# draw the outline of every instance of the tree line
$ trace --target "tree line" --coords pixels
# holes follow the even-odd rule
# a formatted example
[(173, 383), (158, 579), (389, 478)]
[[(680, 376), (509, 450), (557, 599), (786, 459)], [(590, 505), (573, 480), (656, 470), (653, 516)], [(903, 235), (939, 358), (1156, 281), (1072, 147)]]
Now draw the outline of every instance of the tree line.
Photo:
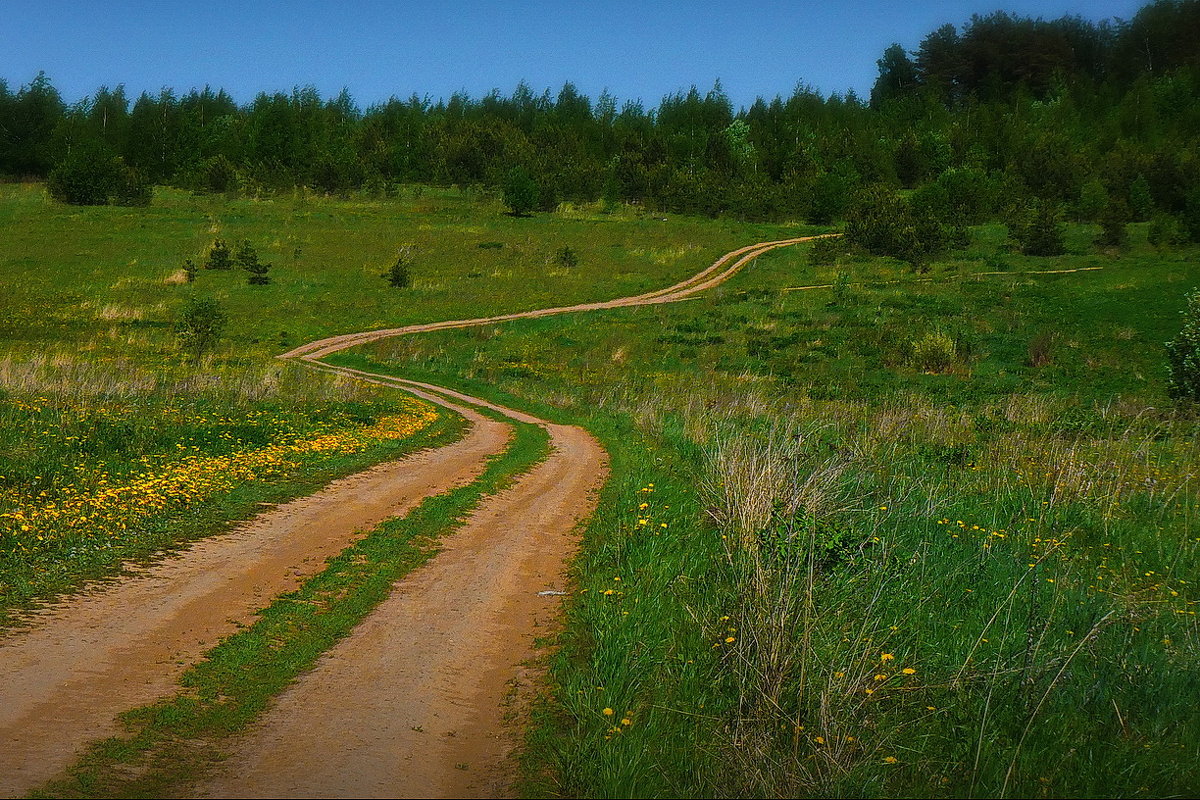
[(152, 183), (213, 192), (267, 193), (302, 185), (326, 193), (389, 193), (400, 183), (502, 187), (516, 170), (531, 180), (534, 208), (552, 210), (561, 200), (641, 203), (665, 211), (754, 219), (802, 219), (820, 224), (841, 218), (857, 197), (880, 186), (920, 190), (967, 221), (997, 216), (1014, 203), (1051, 204), (1083, 220), (1127, 211), (1130, 218), (1200, 212), (1200, 0), (1157, 0), (1128, 20), (1094, 22), (1072, 16), (1047, 21), (998, 12), (936, 29), (911, 51), (895, 43), (878, 59), (879, 76), (868, 99), (851, 93), (824, 95), (805, 87), (736, 111), (721, 85), (669, 94), (655, 108), (603, 94), (592, 100), (567, 82), (557, 94), (536, 92), (522, 82), (511, 94), (394, 99), (361, 110), (347, 92), (325, 99), (312, 87), (259, 96), (240, 106), (222, 89), (144, 93), (132, 100), (119, 85), (68, 105), (44, 74), (14, 90), (0, 79), (0, 177), (46, 179), (61, 197), (74, 192), (134, 204), (148, 200)]

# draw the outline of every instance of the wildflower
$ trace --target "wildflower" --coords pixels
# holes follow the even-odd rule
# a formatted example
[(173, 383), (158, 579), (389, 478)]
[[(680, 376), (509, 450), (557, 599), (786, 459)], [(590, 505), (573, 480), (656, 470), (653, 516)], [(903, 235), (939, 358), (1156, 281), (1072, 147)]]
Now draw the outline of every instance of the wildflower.
[(606, 716), (613, 716), (615, 712), (611, 707), (606, 707), (602, 710), (602, 714)]
[(889, 661), (894, 660), (895, 656), (891, 653), (882, 653), (880, 659), (881, 661), (885, 662)]
[(632, 725), (632, 720), (628, 717), (623, 717), (621, 720), (621, 725), (628, 726)]
[(725, 640), (726, 643), (731, 643), (735, 641), (735, 637), (731, 636), (727, 636)]
[(883, 759), (883, 763), (889, 764), (893, 764), (897, 763), (897, 759), (892, 756), (888, 756)]
[(904, 668), (900, 671), (906, 675), (912, 675), (916, 673), (916, 669), (909, 667)]

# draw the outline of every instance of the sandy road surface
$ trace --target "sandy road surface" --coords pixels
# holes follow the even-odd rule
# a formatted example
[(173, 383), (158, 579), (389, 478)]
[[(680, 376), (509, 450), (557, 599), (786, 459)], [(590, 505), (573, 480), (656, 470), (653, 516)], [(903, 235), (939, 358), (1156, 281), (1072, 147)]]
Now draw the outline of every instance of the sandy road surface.
[(548, 634), (560, 601), (537, 593), (565, 588), (565, 565), (575, 546), (574, 528), (594, 510), (597, 492), (607, 475), (607, 455), (592, 436), (578, 427), (548, 424), (553, 454), (503, 492), (484, 501), (461, 529), (444, 539), (444, 548), (433, 560), (398, 583), (389, 598), (280, 697), (235, 749), (221, 774), (186, 794), (208, 797), (502, 797), (510, 784), (504, 759), (513, 745), (502, 723), (509, 682), (523, 679), (522, 663), (534, 655), (533, 637)]
[(503, 450), (510, 435), (509, 427), (463, 408), (473, 425), (465, 437), (452, 445), (421, 452), (333, 482), (318, 493), (276, 507), (231, 532), (200, 541), (181, 554), (136, 573), (135, 577), (99, 586), (38, 613), (29, 627), (12, 631), (0, 643), (0, 796), (20, 795), (50, 779), (71, 764), (86, 743), (117, 732), (116, 714), (170, 694), (180, 674), (217, 642), (253, 620), (257, 611), (323, 568), (325, 561), (384, 519), (407, 512), (425, 497), (474, 480), (488, 456)]
[[(507, 426), (484, 418), (458, 402), (494, 408), (518, 420), (546, 425), (554, 454), (509, 489), (484, 503), (434, 560), (399, 583), (395, 592), (309, 674), (279, 698), (213, 783), (195, 789), (211, 796), (492, 796), (504, 792), (503, 757), (507, 749), (499, 706), (507, 683), (519, 675), (534, 635), (552, 619), (557, 605), (536, 592), (558, 587), (573, 544), (571, 532), (592, 510), (607, 471), (606, 453), (583, 429), (559, 426), (433, 385), (332, 368), (367, 380), (394, 385), (465, 414), (473, 425), (464, 440), (344, 479), (309, 497), (281, 506), (231, 534), (211, 538), (132, 578), (96, 589), (43, 612), (32, 626), (0, 640), (0, 795), (22, 794), (61, 772), (88, 741), (115, 732), (115, 714), (169, 694), (182, 670), (281, 592), (289, 591), (355, 538), (356, 532), (413, 507), (424, 497), (470, 481), (508, 438)], [(666, 289), (612, 301), (336, 336), (285, 353), (323, 370), (318, 358), (361, 343), (398, 335), (572, 312), (679, 301), (728, 279), (757, 255), (816, 236), (750, 245), (726, 255), (702, 272)]]

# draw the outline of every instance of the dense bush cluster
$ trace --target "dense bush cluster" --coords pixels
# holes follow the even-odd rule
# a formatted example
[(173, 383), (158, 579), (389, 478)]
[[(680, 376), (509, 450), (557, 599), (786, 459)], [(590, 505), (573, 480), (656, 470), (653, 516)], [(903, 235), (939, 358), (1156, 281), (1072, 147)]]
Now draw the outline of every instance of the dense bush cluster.
[(1146, 6), (1129, 22), (1092, 23), (1073, 16), (1047, 22), (999, 12), (930, 32), (913, 52), (893, 44), (879, 61), (879, 77), (869, 101), (851, 94), (824, 96), (804, 88), (736, 112), (718, 83), (707, 93), (693, 89), (667, 96), (653, 109), (604, 94), (591, 100), (566, 83), (556, 96), (521, 84), (510, 95), (454, 96), (436, 103), (413, 96), (359, 109), (347, 92), (327, 100), (311, 88), (259, 96), (242, 107), (220, 89), (143, 94), (131, 102), (120, 86), (68, 106), (44, 75), (14, 91), (0, 80), (0, 175), (44, 177), (55, 171), (60, 196), (133, 198), (145, 195), (113, 188), (113, 164), (92, 155), (98, 148), (121, 159), (140, 181), (221, 193), (260, 193), (302, 185), (333, 194), (359, 190), (388, 195), (401, 182), (503, 187), (517, 214), (554, 209), (560, 201), (638, 202), (669, 211), (750, 219), (802, 219), (821, 224), (842, 218), (858, 192), (875, 185), (918, 189), (916, 204), (942, 223), (967, 224), (1033, 201), (1053, 202), (1075, 219), (1096, 223), (1113, 199), (1126, 205), (1134, 222), (1168, 215), (1188, 237), (1200, 238), (1200, 51), (1200, 0), (1161, 0)]

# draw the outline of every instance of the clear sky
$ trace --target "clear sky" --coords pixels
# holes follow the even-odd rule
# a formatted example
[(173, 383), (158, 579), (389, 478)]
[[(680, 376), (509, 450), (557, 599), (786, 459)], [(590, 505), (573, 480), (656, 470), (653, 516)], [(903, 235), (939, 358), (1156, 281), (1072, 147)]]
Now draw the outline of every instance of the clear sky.
[(69, 102), (106, 85), (124, 84), (132, 99), (144, 90), (226, 87), (238, 102), (248, 102), (260, 91), (283, 91), (310, 84), (328, 97), (347, 87), (360, 106), (414, 93), (439, 99), (461, 89), (477, 97), (496, 87), (507, 95), (522, 78), (536, 90), (557, 89), (568, 79), (593, 99), (605, 87), (620, 100), (641, 99), (653, 107), (664, 95), (694, 85), (706, 91), (718, 77), (735, 105), (748, 105), (757, 96), (787, 95), (801, 82), (827, 94), (852, 89), (865, 97), (876, 75), (876, 60), (892, 41), (914, 49), (924, 35), (945, 22), (960, 24), (974, 14), (1003, 9), (1024, 15), (1054, 18), (1069, 12), (1093, 19), (1134, 16), (1142, 0), (934, 0), (821, 2), (769, 0), (682, 2), (615, 0), (536, 2), (449, 0), (442, 2), (207, 0), (0, 0), (0, 75), (14, 90), (43, 70)]

